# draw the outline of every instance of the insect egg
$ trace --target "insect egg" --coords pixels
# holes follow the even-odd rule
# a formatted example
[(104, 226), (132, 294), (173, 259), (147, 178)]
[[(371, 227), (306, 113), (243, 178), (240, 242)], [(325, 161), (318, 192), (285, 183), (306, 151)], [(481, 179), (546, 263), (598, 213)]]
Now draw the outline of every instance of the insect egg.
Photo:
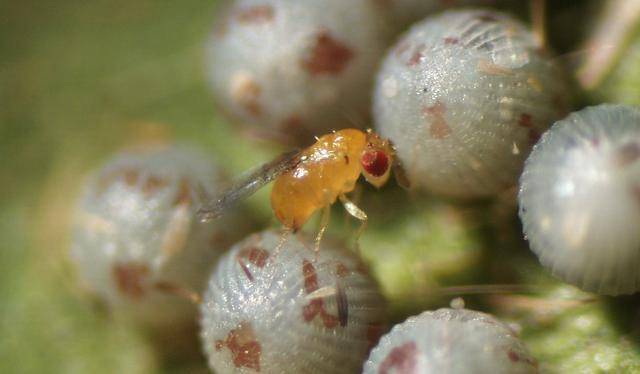
[(525, 235), (541, 263), (561, 279), (585, 290), (609, 295), (628, 294), (640, 290), (640, 229), (640, 111), (637, 107), (603, 104), (578, 111), (559, 121), (544, 135), (527, 160), (520, 182), (519, 201), (519, 212)]
[(522, 23), (505, 14), (486, 10), (454, 10), (429, 18), (413, 26), (388, 53), (378, 74), (374, 94), (374, 116), (376, 129), (382, 136), (391, 140), (413, 186), (447, 196), (470, 198), (494, 195), (516, 184), (524, 159), (539, 136), (562, 111), (565, 91), (564, 78), (560, 71), (541, 51), (532, 34)]
[(282, 235), (274, 231), (265, 231), (251, 236), (237, 244), (221, 259), (211, 277), (201, 308), (201, 337), (211, 368), (218, 373), (245, 372), (290, 373), (358, 373), (370, 347), (375, 344), (385, 325), (385, 303), (374, 282), (367, 274), (359, 260), (343, 248), (325, 241), (316, 261), (312, 240), (301, 238), (297, 235), (289, 237), (278, 251), (277, 257), (273, 257)]
[(186, 148), (150, 149), (139, 153), (126, 152), (116, 156), (92, 176), (77, 207), (71, 254), (83, 281), (115, 312), (121, 314), (157, 331), (179, 328), (195, 320), (196, 308), (188, 301), (165, 292), (181, 288), (197, 291), (204, 285), (210, 268), (223, 249), (243, 233), (243, 225), (232, 212), (222, 220), (205, 225), (198, 222), (193, 214), (207, 195), (216, 193), (223, 181), (221, 170), (209, 161), (207, 156)]
[(528, 350), (509, 327), (492, 316), (487, 314), (470, 310), (442, 308), (436, 311), (428, 311), (408, 319), (395, 327), (380, 339), (379, 343), (372, 351), (364, 367), (363, 374), (394, 373), (447, 373), (451, 374), (474, 373), (537, 373), (537, 361), (529, 354)]
[(220, 26), (211, 36), (207, 63), (214, 94), (220, 107), (237, 123), (244, 124), (259, 133), (301, 141), (334, 129), (357, 125), (364, 121), (369, 110), (373, 71), (386, 47), (391, 34), (381, 6), (370, 0), (320, 0), (310, 1), (288, 0), (239, 0), (234, 2), (227, 12), (221, 14)]

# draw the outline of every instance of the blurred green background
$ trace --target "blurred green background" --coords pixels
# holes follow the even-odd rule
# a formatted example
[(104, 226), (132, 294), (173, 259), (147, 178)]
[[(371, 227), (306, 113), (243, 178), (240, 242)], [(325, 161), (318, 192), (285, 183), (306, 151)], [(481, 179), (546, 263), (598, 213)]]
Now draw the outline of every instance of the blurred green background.
[[(105, 373), (206, 372), (205, 361), (196, 353), (185, 358), (161, 351), (133, 326), (113, 321), (105, 310), (78, 290), (72, 267), (67, 261), (70, 217), (85, 174), (118, 149), (143, 142), (188, 142), (202, 146), (236, 173), (269, 159), (279, 148), (263, 142), (244, 139), (216, 114), (203, 70), (203, 48), (214, 17), (216, 1), (89, 0), (0, 2), (0, 246), (0, 373)], [(449, 299), (462, 292), (441, 287), (475, 284), (520, 284), (520, 288), (501, 294), (499, 288), (484, 288), (481, 296), (466, 298), (468, 304), (516, 324), (545, 372), (640, 372), (638, 298), (595, 298), (551, 279), (529, 253), (520, 233), (511, 196), (504, 197), (506, 204), (485, 202), (467, 206), (407, 195), (395, 186), (376, 194), (366, 188), (362, 201), (372, 219), (361, 246), (390, 301), (395, 321), (428, 307), (447, 307)], [(551, 23), (552, 35), (561, 52), (569, 52), (589, 22), (575, 22), (590, 8), (563, 1), (555, 3)], [(638, 85), (629, 87), (629, 79), (640, 76), (637, 53), (623, 57), (623, 70), (614, 72), (603, 90), (591, 95), (591, 100), (624, 100), (637, 104)], [(265, 190), (249, 202), (256, 215), (265, 223), (272, 221)], [(334, 235), (352, 231), (340, 223), (343, 214), (334, 208)], [(619, 86), (628, 91), (632, 94), (620, 94)]]
[(151, 346), (133, 328), (112, 323), (107, 314), (89, 302), (77, 291), (72, 267), (67, 263), (70, 215), (85, 174), (118, 149), (139, 142), (176, 140), (196, 143), (216, 154), (233, 170), (244, 169), (267, 157), (269, 146), (263, 152), (239, 140), (217, 119), (203, 73), (203, 46), (214, 16), (215, 2), (209, 1), (34, 1), (0, 2), (0, 157), (3, 161), (0, 167), (0, 232), (2, 246), (0, 253), (0, 373), (78, 373), (153, 372), (168, 365), (172, 370), (204, 370), (204, 363), (161, 363)]

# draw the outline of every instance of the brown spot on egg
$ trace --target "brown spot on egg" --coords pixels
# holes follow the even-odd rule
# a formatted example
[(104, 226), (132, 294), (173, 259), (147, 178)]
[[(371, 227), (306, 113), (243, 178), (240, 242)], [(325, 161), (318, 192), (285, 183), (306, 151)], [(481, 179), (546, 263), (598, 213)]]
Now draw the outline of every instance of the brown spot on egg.
[(385, 359), (380, 365), (379, 370), (379, 374), (387, 374), (391, 373), (402, 374), (412, 374), (416, 372), (417, 361), (416, 356), (418, 352), (417, 347), (415, 342), (409, 342), (391, 350)]
[(125, 168), (111, 171), (100, 176), (97, 185), (97, 189), (96, 193), (98, 196), (104, 193), (104, 191), (118, 179), (121, 178), (123, 179), (125, 184), (130, 187), (135, 187), (137, 183), (140, 174), (138, 170), (136, 169)]
[(167, 180), (154, 175), (150, 175), (144, 182), (142, 189), (145, 198), (149, 198), (157, 193), (158, 190), (163, 188), (167, 186), (168, 182)]
[(182, 178), (179, 183), (178, 189), (173, 203), (174, 206), (188, 206), (192, 201), (191, 190), (189, 182), (184, 178)]
[(239, 22), (245, 24), (267, 23), (273, 21), (275, 12), (271, 5), (255, 5), (253, 6), (247, 7), (240, 9), (237, 13), (236, 17)]
[(412, 67), (418, 65), (421, 60), (424, 56), (423, 51), (425, 47), (425, 45), (423, 44), (419, 44), (414, 50), (412, 54), (408, 60), (407, 61), (406, 65)]
[(136, 263), (120, 263), (112, 266), (112, 276), (120, 293), (132, 299), (139, 299), (143, 297), (145, 293), (145, 287), (144, 283), (149, 273), (149, 268), (146, 264)]
[(236, 368), (240, 368), (245, 367), (260, 372), (261, 346), (257, 339), (251, 323), (244, 321), (239, 324), (238, 328), (231, 330), (224, 340), (217, 340), (214, 345), (217, 352), (226, 346), (232, 354), (233, 363)]
[(254, 265), (259, 268), (263, 268), (266, 264), (269, 254), (266, 250), (256, 247), (243, 248), (238, 254), (236, 258), (238, 263), (248, 279), (252, 282), (254, 281), (253, 275), (250, 271), (245, 262), (247, 260)]
[(345, 44), (331, 36), (326, 30), (322, 30), (317, 34), (309, 55), (304, 58), (301, 63), (302, 67), (312, 75), (337, 75), (343, 71), (354, 56), (354, 52)]
[(444, 40), (445, 45), (455, 45), (459, 44), (459, 39), (455, 37), (445, 37)]
[(429, 118), (430, 126), (429, 128), (430, 136), (435, 139), (443, 139), (451, 135), (452, 131), (446, 121), (444, 117), (446, 110), (446, 106), (438, 100), (433, 106), (423, 107), (423, 114)]
[(302, 274), (303, 274), (305, 291), (308, 295), (318, 289), (318, 280), (315, 268), (311, 262), (307, 260), (303, 260)]
[(327, 328), (333, 328), (338, 325), (339, 321), (338, 317), (332, 315), (326, 312), (324, 308), (324, 304), (323, 299), (320, 298), (311, 300), (309, 304), (303, 307), (303, 317), (306, 322), (310, 322), (314, 320), (316, 316), (319, 316), (323, 324)]
[(635, 142), (631, 142), (624, 145), (618, 149), (615, 153), (615, 162), (618, 167), (624, 167), (629, 165), (637, 161), (640, 157), (640, 144)]
[(237, 72), (231, 77), (230, 84), (230, 94), (232, 99), (237, 103), (249, 114), (254, 117), (259, 117), (262, 113), (262, 108), (260, 101), (262, 90), (260, 86), (250, 74), (245, 72)]
[(260, 268), (264, 267), (269, 256), (269, 252), (261, 248), (257, 247), (248, 247), (250, 248), (245, 248), (241, 250), (238, 254), (238, 258), (242, 258), (246, 259), (251, 263), (256, 266)]
[[(316, 298), (311, 300), (308, 305), (303, 306), (302, 315), (305, 322), (311, 322), (318, 316), (321, 320), (323, 325), (327, 328), (334, 328), (342, 321), (337, 317), (330, 314), (325, 310), (323, 298)], [(310, 294), (318, 289), (318, 277), (315, 268), (311, 262), (307, 260), (303, 260), (302, 272), (304, 279), (304, 286), (306, 294)]]

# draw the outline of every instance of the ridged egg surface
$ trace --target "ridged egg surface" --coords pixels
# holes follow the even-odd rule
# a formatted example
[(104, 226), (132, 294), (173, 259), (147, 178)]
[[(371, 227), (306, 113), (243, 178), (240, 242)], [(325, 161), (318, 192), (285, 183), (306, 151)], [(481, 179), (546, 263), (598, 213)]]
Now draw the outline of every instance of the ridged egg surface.
[(520, 182), (519, 202), (521, 219), (526, 237), (542, 264), (563, 280), (589, 291), (612, 295), (633, 293), (640, 290), (640, 178), (640, 110), (630, 106), (603, 104), (578, 111), (559, 121), (544, 135), (527, 160)]
[(490, 373), (496, 374), (537, 373), (538, 362), (529, 354), (528, 350), (509, 327), (492, 316), (484, 313), (469, 310), (448, 308), (425, 312), (409, 318), (404, 322), (393, 327), (391, 331), (380, 339), (380, 343), (373, 349), (364, 367), (363, 374), (402, 374), (407, 373), (444, 374)]
[(539, 137), (562, 112), (566, 95), (564, 77), (537, 45), (531, 32), (519, 21), (507, 15), (487, 10), (453, 10), (424, 20), (412, 27), (389, 52), (377, 77), (374, 98), (374, 112), (375, 126), (379, 133), (393, 142), (410, 181), (415, 187), (448, 196), (467, 198), (490, 196), (516, 184), (524, 160)]
[(183, 147), (120, 153), (90, 177), (77, 208), (71, 254), (83, 282), (115, 311), (131, 316), (142, 324), (160, 328), (169, 328), (193, 321), (197, 310), (191, 303), (160, 289), (175, 286), (196, 290), (202, 289), (210, 270), (219, 254), (242, 233), (242, 226), (232, 213), (220, 221), (204, 224), (197, 222), (194, 213), (207, 196), (217, 193), (223, 181), (219, 168), (203, 154)]
[(321, 135), (329, 130), (364, 125), (369, 110), (374, 71), (388, 44), (391, 34), (383, 9), (375, 0), (237, 0), (222, 14), (209, 42), (207, 67), (215, 96), (219, 105), (235, 122), (245, 125), (259, 134), (309, 141), (313, 135)]
[(201, 337), (211, 368), (217, 373), (359, 373), (370, 348), (376, 343), (385, 326), (385, 304), (375, 284), (355, 257), (342, 248), (323, 241), (317, 262), (313, 250), (313, 241), (296, 236), (289, 237), (275, 258), (274, 252), (280, 241), (280, 232), (265, 231), (251, 236), (237, 244), (221, 260), (211, 277), (201, 310)]

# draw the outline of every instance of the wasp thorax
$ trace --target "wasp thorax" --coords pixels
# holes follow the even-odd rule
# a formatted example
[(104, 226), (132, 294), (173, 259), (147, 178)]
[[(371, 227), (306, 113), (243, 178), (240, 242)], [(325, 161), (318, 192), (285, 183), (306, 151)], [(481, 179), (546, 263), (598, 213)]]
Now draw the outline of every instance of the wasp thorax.
[(324, 240), (317, 259), (313, 249), (313, 241), (296, 235), (288, 238), (276, 255), (276, 249), (281, 241), (281, 234), (274, 231), (265, 231), (251, 236), (235, 245), (221, 261), (211, 276), (201, 309), (201, 336), (210, 367), (218, 373), (253, 372), (278, 373), (358, 373), (370, 347), (375, 345), (385, 326), (385, 303), (376, 285), (359, 260), (341, 247)]

